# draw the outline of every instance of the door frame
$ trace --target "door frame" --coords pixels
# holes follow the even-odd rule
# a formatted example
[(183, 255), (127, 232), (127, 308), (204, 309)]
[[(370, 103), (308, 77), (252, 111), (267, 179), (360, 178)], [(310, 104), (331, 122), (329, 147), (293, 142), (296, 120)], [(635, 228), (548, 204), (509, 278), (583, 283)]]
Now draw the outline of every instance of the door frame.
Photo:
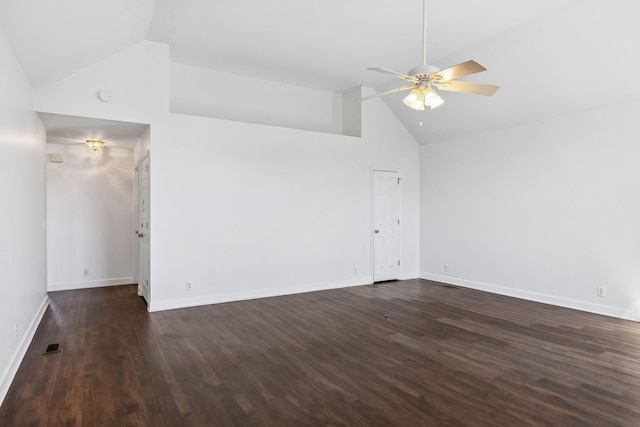
[[(139, 230), (142, 217), (142, 211), (140, 208), (140, 204), (142, 199), (143, 189), (142, 190), (143, 175), (142, 164), (146, 159), (149, 166), (148, 187), (149, 185), (149, 196), (147, 202), (147, 210), (150, 224), (151, 220), (150, 201), (150, 187), (151, 183), (150, 176), (150, 151), (148, 150), (139, 158), (137, 168), (138, 172), (138, 192), (137, 209), (138, 213), (136, 221), (136, 229)], [(151, 259), (150, 242), (150, 234), (149, 236), (148, 261), (149, 265), (148, 274), (148, 287), (146, 297), (141, 291), (141, 286), (144, 286), (143, 281), (143, 258), (142, 253), (144, 246), (136, 234), (136, 238), (138, 241), (138, 295), (142, 296), (145, 300), (147, 305), (147, 309), (149, 309), (151, 305), (151, 291), (150, 268)]]
[[(374, 228), (375, 192), (374, 186), (375, 184), (374, 177), (376, 171), (385, 172), (393, 172), (398, 174), (398, 178), (400, 181), (398, 188), (398, 215), (400, 220), (402, 217), (401, 203), (402, 197), (402, 176), (400, 168), (395, 168), (372, 166), (370, 173), (370, 223), (369, 231), (370, 235), (371, 257), (371, 282), (375, 285), (375, 245)], [(402, 280), (402, 247), (401, 243), (402, 225), (403, 221), (401, 219), (398, 228), (398, 259), (401, 261), (398, 269), (398, 276), (397, 280)]]
[(133, 255), (134, 283), (138, 285), (137, 293), (141, 296), (140, 289), (140, 244), (138, 236), (136, 232), (138, 229), (140, 217), (140, 159), (136, 160), (136, 165), (134, 169), (134, 188), (133, 211), (133, 220), (134, 230), (132, 230), (135, 236), (133, 240)]

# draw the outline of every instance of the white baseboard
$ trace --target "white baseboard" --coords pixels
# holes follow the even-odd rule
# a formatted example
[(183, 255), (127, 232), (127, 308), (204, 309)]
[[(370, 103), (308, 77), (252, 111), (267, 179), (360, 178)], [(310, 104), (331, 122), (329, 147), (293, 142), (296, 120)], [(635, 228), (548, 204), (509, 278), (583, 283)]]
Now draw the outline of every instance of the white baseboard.
[(62, 283), (48, 283), (47, 288), (49, 292), (80, 289), (123, 285), (135, 283), (133, 277), (124, 277), (120, 278), (113, 278), (88, 281), (82, 281)]
[(27, 329), (26, 329), (22, 339), (12, 357), (8, 366), (2, 374), (0, 378), (0, 405), (2, 404), (12, 382), (25, 355), (29, 347), (42, 318), (49, 304), (49, 298), (45, 295), (44, 299), (39, 307)]
[(230, 302), (280, 296), (317, 291), (367, 285), (372, 283), (372, 277), (365, 277), (356, 279), (340, 281), (316, 283), (284, 288), (272, 289), (264, 289), (224, 294), (212, 295), (155, 302), (150, 302), (148, 310), (152, 312), (191, 307)]
[(409, 273), (402, 273), (401, 275), (401, 279), (399, 280), (409, 280), (416, 279), (420, 278), (420, 274), (417, 272), (413, 272)]
[(434, 274), (422, 272), (420, 278), (433, 281), (454, 285), (488, 292), (523, 299), (553, 305), (622, 319), (640, 322), (640, 313), (635, 310), (597, 304), (589, 302), (577, 300), (513, 288), (499, 286), (490, 284)]

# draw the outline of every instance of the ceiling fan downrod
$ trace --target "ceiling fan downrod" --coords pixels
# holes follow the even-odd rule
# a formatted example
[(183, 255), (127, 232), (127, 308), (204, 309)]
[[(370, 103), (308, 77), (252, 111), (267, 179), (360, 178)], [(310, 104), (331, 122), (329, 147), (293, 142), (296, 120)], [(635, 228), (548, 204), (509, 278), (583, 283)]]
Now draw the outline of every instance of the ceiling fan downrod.
[(426, 60), (426, 48), (427, 38), (426, 21), (427, 17), (426, 0), (423, 0), (423, 48), (422, 65), (423, 67), (427, 65)]
[(426, 0), (423, 0), (423, 32), (422, 61), (421, 65), (413, 68), (409, 71), (410, 75), (419, 77), (422, 79), (426, 79), (428, 75), (432, 74), (436, 72), (440, 71), (440, 68), (432, 65), (427, 65), (427, 4)]

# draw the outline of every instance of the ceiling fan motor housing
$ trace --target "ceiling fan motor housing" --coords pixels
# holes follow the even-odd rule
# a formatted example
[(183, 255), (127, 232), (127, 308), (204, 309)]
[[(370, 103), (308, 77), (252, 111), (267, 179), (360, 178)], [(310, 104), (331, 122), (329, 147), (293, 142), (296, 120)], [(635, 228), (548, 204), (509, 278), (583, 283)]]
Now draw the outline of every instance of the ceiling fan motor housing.
[(436, 66), (432, 65), (421, 65), (419, 66), (411, 69), (408, 73), (410, 76), (414, 76), (420, 78), (424, 78), (436, 72), (440, 71), (440, 68)]

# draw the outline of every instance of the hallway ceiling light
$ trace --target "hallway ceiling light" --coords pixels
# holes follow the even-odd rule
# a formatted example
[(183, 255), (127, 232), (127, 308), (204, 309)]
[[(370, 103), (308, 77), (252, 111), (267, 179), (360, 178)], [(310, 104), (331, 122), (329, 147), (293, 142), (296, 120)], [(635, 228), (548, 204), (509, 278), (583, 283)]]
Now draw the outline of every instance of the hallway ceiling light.
[(103, 149), (104, 147), (104, 142), (99, 140), (86, 140), (86, 142), (89, 147), (90, 148), (94, 150), (92, 151), (96, 151), (99, 149)]

